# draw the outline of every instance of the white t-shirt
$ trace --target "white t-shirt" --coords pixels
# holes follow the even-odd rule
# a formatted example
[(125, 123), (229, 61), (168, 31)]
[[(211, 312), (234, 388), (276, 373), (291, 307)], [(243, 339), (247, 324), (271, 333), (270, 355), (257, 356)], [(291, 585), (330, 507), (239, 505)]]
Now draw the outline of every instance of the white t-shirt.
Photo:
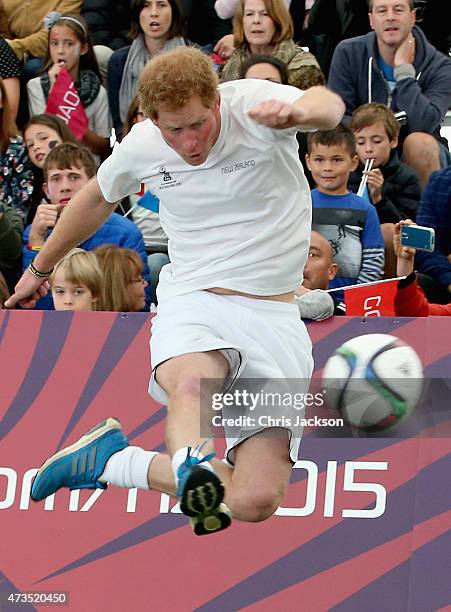
[(299, 158), (295, 130), (274, 130), (257, 123), (247, 115), (261, 100), (278, 99), (292, 103), (303, 95), (297, 88), (261, 80), (247, 79), (225, 83), (219, 86), (221, 123), (220, 134), (206, 161), (198, 166), (190, 166), (165, 143), (158, 128), (149, 120), (136, 124), (98, 171), (98, 181), (104, 197), (108, 202), (115, 202), (125, 196), (139, 191), (142, 182), (160, 199), (160, 222), (169, 239), (168, 247), (171, 263), (162, 268), (158, 290), (158, 300), (197, 290), (219, 287), (257, 295), (268, 296), (293, 291), (300, 283), (308, 251), (311, 222), (311, 202), (310, 193)]

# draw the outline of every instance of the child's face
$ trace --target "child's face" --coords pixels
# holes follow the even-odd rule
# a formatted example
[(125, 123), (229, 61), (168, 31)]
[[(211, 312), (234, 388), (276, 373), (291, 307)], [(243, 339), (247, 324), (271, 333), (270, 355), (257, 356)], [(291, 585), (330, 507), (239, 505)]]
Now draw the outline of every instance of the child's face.
[(57, 145), (63, 143), (58, 133), (53, 129), (47, 126), (32, 124), (25, 131), (24, 138), (30, 160), (35, 166), (42, 169), (46, 158), (50, 150)]
[(49, 34), (49, 48), (51, 60), (54, 64), (63, 63), (68, 71), (74, 70), (78, 70), (79, 66), (80, 56), (87, 52), (87, 45), (82, 43), (72, 29), (65, 25), (55, 25), (51, 30)]
[(69, 169), (62, 169), (54, 167), (50, 167), (47, 172), (48, 176), (47, 181), (43, 186), (44, 191), (51, 204), (62, 207), (66, 206), (74, 195), (85, 185), (90, 181), (87, 175), (84, 167), (71, 166)]
[(356, 154), (353, 158), (344, 145), (337, 145), (329, 146), (318, 144), (314, 144), (310, 153), (306, 158), (307, 165), (311, 172), (314, 180), (319, 191), (331, 195), (343, 195), (348, 193), (347, 185), (350, 172), (356, 169), (358, 162), (358, 158)]
[(360, 130), (355, 130), (356, 146), (359, 159), (363, 164), (368, 159), (374, 159), (373, 168), (383, 166), (388, 162), (392, 150), (397, 146), (398, 141), (397, 137), (390, 141), (385, 127), (382, 122), (378, 122), (370, 126), (365, 127)]
[(54, 303), (54, 307), (56, 311), (61, 311), (65, 310), (72, 311), (92, 311), (97, 298), (94, 298), (90, 290), (85, 285), (71, 283), (65, 280), (64, 270), (59, 269), (55, 275), (52, 284), (52, 295)]
[(269, 63), (261, 62), (257, 64), (253, 64), (246, 72), (245, 78), (251, 78), (271, 81), (277, 83), (282, 83), (281, 75), (277, 67)]

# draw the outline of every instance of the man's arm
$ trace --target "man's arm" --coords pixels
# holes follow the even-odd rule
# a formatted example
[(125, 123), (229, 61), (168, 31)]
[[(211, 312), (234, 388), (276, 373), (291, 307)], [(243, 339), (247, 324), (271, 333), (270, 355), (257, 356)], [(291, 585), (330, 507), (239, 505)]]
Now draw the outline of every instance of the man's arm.
[(229, 19), (233, 17), (235, 13), (238, 4), (238, 0), (216, 0), (214, 7), (218, 16), (222, 19)]
[(397, 108), (407, 111), (409, 128), (411, 132), (424, 132), (429, 133), (438, 129), (451, 102), (450, 84), (451, 78), (451, 60), (448, 66), (444, 66), (429, 77), (426, 84), (421, 85), (414, 74), (406, 75), (398, 74), (394, 100)]
[(345, 109), (343, 101), (339, 96), (325, 87), (317, 86), (309, 89), (297, 100), (292, 104), (276, 100), (270, 100), (259, 103), (249, 112), (249, 116), (257, 122), (274, 129), (284, 129), (296, 127), (307, 130), (312, 129), (328, 130), (337, 126), (342, 119)]
[[(33, 262), (34, 267), (40, 272), (49, 272), (66, 253), (92, 235), (106, 220), (114, 210), (114, 206), (105, 201), (96, 178), (92, 178), (88, 184), (77, 193), (61, 216), (52, 233), (49, 237)], [(8, 308), (14, 307), (20, 300), (22, 307), (34, 307), (36, 301), (46, 293), (46, 279), (35, 276), (27, 269), (17, 284), (15, 294), (4, 304)]]
[(450, 59), (438, 53), (436, 57), (423, 74), (420, 85), (420, 72), (417, 76), (414, 60), (416, 53), (416, 41), (413, 32), (400, 46), (397, 50), (394, 57), (394, 75), (397, 82), (392, 106), (407, 112), (409, 132), (431, 132), (439, 129), (445, 115), (451, 103), (451, 93), (449, 84), (451, 79), (451, 63)]
[(106, 220), (114, 210), (114, 206), (104, 200), (96, 176), (89, 183), (78, 192), (64, 210), (57, 224), (34, 262), (35, 267), (41, 271), (51, 270), (56, 264), (68, 251), (77, 246), (93, 234)]

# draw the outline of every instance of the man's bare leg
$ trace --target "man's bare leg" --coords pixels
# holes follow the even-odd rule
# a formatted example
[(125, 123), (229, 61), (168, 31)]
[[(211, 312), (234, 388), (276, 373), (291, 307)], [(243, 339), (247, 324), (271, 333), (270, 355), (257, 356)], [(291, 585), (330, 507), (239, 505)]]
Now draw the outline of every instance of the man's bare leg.
[[(155, 490), (169, 495), (176, 498), (176, 486), (171, 461), (171, 457), (167, 454), (159, 453), (152, 461), (149, 467), (148, 474), (148, 479), (149, 489)], [(212, 459), (210, 462), (226, 488), (226, 494), (231, 482), (233, 469), (223, 462), (217, 459)]]
[[(205, 458), (195, 448), (202, 442), (201, 433), (208, 440), (211, 417), (211, 393), (221, 389), (229, 371), (228, 361), (220, 352), (213, 351), (206, 353), (196, 353), (169, 360), (159, 367), (159, 381), (169, 394), (168, 411), (168, 447), (171, 454), (179, 454), (178, 464), (174, 465), (174, 457), (172, 457), (173, 478), (163, 473), (159, 487), (170, 492), (174, 491), (174, 482), (180, 481), (181, 508), (188, 516), (205, 515), (204, 509), (218, 509), (224, 496), (224, 487), (211, 465), (205, 462)], [(148, 488), (148, 473), (150, 464), (158, 457), (158, 453), (129, 445), (118, 420), (109, 418), (97, 425), (75, 442), (52, 456), (42, 465), (33, 483), (31, 497), (38, 502), (62, 487), (77, 488), (105, 488), (108, 483), (128, 488)], [(185, 481), (188, 477), (192, 486), (185, 495)], [(210, 393), (208, 389), (208, 380), (215, 381)], [(201, 419), (206, 419), (205, 432), (201, 424)], [(157, 459), (156, 466), (163, 460)], [(201, 410), (201, 406), (205, 406), (207, 410)], [(191, 496), (187, 503), (186, 495)]]
[(194, 447), (203, 442), (209, 436), (209, 426), (211, 422), (211, 397), (213, 393), (222, 391), (223, 383), (229, 373), (229, 364), (226, 358), (218, 350), (204, 353), (192, 353), (176, 357), (165, 362), (158, 366), (155, 379), (168, 395), (168, 412), (166, 426), (166, 440), (168, 451), (171, 456), (179, 449), (185, 447)]
[[(292, 468), (292, 462), (289, 457), (288, 431), (282, 429), (272, 429), (259, 433), (245, 440), (235, 448), (235, 467), (232, 468), (221, 461), (213, 459), (211, 463), (225, 486), (225, 502), (231, 511), (233, 518), (249, 522), (259, 522), (271, 516), (281, 503), (286, 493)], [(169, 455), (159, 454), (151, 463), (148, 473), (149, 488), (163, 492), (176, 498), (176, 488)]]
[(176, 495), (180, 502), (180, 507), (183, 513), (189, 516), (195, 533), (201, 535), (223, 529), (231, 525), (230, 511), (224, 503), (225, 489), (223, 482), (211, 464), (208, 455), (203, 454), (203, 445), (210, 438), (213, 409), (212, 410), (212, 395), (223, 390), (225, 380), (229, 374), (229, 362), (218, 350), (202, 353), (192, 353), (175, 357), (159, 365), (156, 372), (156, 380), (166, 393), (168, 397), (167, 407), (166, 442), (171, 459), (171, 464), (176, 486)]
[[(150, 488), (177, 496), (176, 480), (170, 456), (146, 451), (138, 447), (130, 447), (116, 420), (111, 418), (99, 424), (75, 443), (53, 456), (41, 468), (32, 487), (32, 497), (36, 500), (42, 499), (62, 486), (74, 488), (94, 488), (105, 485), (107, 481), (120, 486)], [(267, 437), (266, 433), (260, 433), (244, 441), (235, 448), (235, 470), (219, 460), (211, 459), (212, 471), (200, 468), (201, 472), (215, 475), (236, 518), (246, 521), (262, 521), (275, 511), (286, 492), (292, 465), (288, 453), (288, 432), (283, 429), (274, 429), (272, 437)], [(167, 389), (172, 396), (170, 400), (170, 431), (174, 434), (168, 445), (173, 449), (179, 444), (197, 445), (201, 440), (200, 375), (218, 379), (218, 386), (228, 373), (228, 362), (218, 352), (187, 357), (182, 367), (163, 368), (163, 380), (167, 374)], [(200, 515), (201, 526), (206, 528), (203, 533), (218, 530), (206, 525), (204, 518), (217, 518), (222, 512), (222, 496), (213, 507), (208, 505), (194, 516)], [(186, 425), (186, 431), (179, 432), (175, 411), (183, 398), (182, 389), (188, 392), (187, 410), (182, 410), (180, 422)], [(117, 460), (117, 469), (111, 469), (113, 477), (107, 476), (109, 465)], [(207, 408), (211, 409), (211, 399), (207, 394), (202, 399)], [(190, 385), (181, 384), (178, 379), (181, 372)], [(203, 461), (193, 461), (194, 469), (200, 470), (196, 464)], [(74, 465), (79, 466), (74, 474)]]

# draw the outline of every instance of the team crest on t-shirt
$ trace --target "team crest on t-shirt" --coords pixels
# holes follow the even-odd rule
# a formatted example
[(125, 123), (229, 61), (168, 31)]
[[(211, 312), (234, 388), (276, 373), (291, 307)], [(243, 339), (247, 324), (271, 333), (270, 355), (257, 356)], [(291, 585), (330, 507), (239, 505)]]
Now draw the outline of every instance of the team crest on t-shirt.
[(165, 182), (172, 181), (172, 178), (170, 174), (166, 169), (165, 167), (160, 167), (159, 171), (161, 175), (162, 173), (163, 175), (163, 181)]
[(162, 181), (157, 189), (161, 189), (160, 190), (181, 185), (181, 182), (177, 179), (172, 178), (172, 177), (169, 171), (163, 166), (159, 168), (159, 172), (162, 176)]

